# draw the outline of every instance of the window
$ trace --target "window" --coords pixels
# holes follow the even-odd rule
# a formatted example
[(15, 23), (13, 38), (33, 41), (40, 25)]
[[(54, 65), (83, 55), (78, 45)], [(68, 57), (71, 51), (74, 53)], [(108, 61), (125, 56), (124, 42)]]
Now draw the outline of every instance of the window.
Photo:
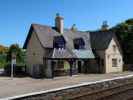
[(116, 52), (116, 45), (113, 45), (113, 51)]
[(117, 59), (112, 59), (112, 67), (117, 67)]
[(58, 49), (61, 48), (65, 48), (65, 44), (66, 42), (63, 36), (55, 36), (53, 42), (53, 47)]
[(84, 38), (77, 38), (73, 40), (74, 44), (74, 48), (77, 49), (84, 49), (85, 47), (85, 43), (83, 39)]

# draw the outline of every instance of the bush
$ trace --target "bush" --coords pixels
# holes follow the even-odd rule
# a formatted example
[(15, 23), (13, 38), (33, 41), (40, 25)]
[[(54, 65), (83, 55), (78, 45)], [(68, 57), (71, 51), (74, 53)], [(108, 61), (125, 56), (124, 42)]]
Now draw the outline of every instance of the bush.
[[(18, 65), (18, 64), (12, 68), (14, 68), (13, 71), (15, 72), (12, 72), (16, 75), (24, 72), (26, 71), (22, 69), (25, 69), (25, 65)], [(4, 68), (5, 74), (7, 75), (11, 75), (11, 64), (7, 64)]]

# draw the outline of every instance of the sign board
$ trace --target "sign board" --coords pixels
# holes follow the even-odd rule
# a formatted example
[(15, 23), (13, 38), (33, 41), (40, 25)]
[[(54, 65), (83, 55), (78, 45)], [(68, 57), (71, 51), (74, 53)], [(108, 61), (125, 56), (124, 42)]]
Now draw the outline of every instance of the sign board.
[(12, 58), (11, 62), (13, 65), (16, 64), (16, 53), (12, 53)]
[(11, 63), (14, 65), (16, 64), (16, 59), (12, 59)]

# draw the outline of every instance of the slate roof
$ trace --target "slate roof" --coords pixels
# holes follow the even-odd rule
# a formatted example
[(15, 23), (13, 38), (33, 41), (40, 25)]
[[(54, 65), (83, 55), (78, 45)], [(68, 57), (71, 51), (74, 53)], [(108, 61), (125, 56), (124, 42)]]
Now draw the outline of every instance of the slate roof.
[(81, 59), (88, 58), (95, 58), (94, 55), (91, 50), (73, 50), (73, 53), (79, 58), (83, 58)]
[(90, 37), (92, 49), (97, 50), (104, 50), (108, 48), (109, 44), (113, 37), (115, 37), (115, 33), (111, 31), (98, 31), (94, 32), (90, 32)]
[[(23, 47), (24, 48), (26, 49), (27, 47), (27, 45), (32, 33), (35, 32), (43, 48), (53, 48), (53, 41), (55, 36), (61, 36), (61, 34), (64, 38), (66, 42), (66, 49), (62, 52), (60, 53), (58, 50), (54, 49), (56, 50), (51, 50), (53, 51), (49, 54), (47, 54), (51, 56), (51, 58), (77, 58), (81, 56), (76, 56), (75, 52), (73, 52), (74, 49), (73, 40), (77, 38), (83, 38), (85, 42), (85, 49), (89, 51), (89, 53), (92, 53), (91, 55), (93, 55), (93, 52), (92, 52), (90, 42), (90, 37), (88, 33), (87, 32), (77, 31), (73, 31), (69, 29), (64, 29), (64, 33), (62, 34), (58, 33), (55, 29), (56, 28), (48, 26), (37, 24), (32, 24), (29, 32)], [(93, 57), (89, 56), (85, 58), (95, 58), (92, 56)]]
[[(45, 25), (36, 24), (32, 24), (31, 26), (31, 30), (32, 28), (34, 32), (35, 31), (36, 34), (41, 43), (44, 48), (49, 48), (53, 47), (53, 42), (54, 36), (59, 36), (60, 34), (56, 31), (52, 29), (53, 28)], [(26, 49), (27, 46), (28, 40), (27, 42), (25, 42), (24, 46)], [(31, 32), (28, 33), (30, 34), (33, 32), (29, 33)]]
[(72, 31), (68, 29), (65, 29), (63, 35), (66, 41), (67, 41), (67, 45), (70, 49), (74, 49), (73, 40), (77, 38), (81, 38), (81, 36), (84, 40), (85, 44), (85, 49), (91, 50), (90, 39), (90, 37), (88, 33), (87, 32), (77, 31)]
[(77, 56), (72, 52), (68, 50), (70, 49), (65, 48), (67, 49), (59, 49), (61, 50), (55, 49), (54, 48), (53, 53), (51, 58), (77, 58)]

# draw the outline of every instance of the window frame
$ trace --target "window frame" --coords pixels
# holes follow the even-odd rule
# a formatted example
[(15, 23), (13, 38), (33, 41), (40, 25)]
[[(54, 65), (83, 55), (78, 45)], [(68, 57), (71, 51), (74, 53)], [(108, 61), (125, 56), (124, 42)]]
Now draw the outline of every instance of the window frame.
[(85, 49), (85, 42), (83, 38), (75, 38), (73, 41), (74, 49), (80, 50), (81, 49)]
[(118, 59), (116, 58), (112, 58), (112, 67), (118, 67)]
[[(53, 48), (60, 49), (58, 48), (65, 49), (66, 45), (66, 42), (63, 36), (56, 36), (55, 38), (54, 36), (53, 44)], [(63, 40), (60, 40), (61, 39)]]

